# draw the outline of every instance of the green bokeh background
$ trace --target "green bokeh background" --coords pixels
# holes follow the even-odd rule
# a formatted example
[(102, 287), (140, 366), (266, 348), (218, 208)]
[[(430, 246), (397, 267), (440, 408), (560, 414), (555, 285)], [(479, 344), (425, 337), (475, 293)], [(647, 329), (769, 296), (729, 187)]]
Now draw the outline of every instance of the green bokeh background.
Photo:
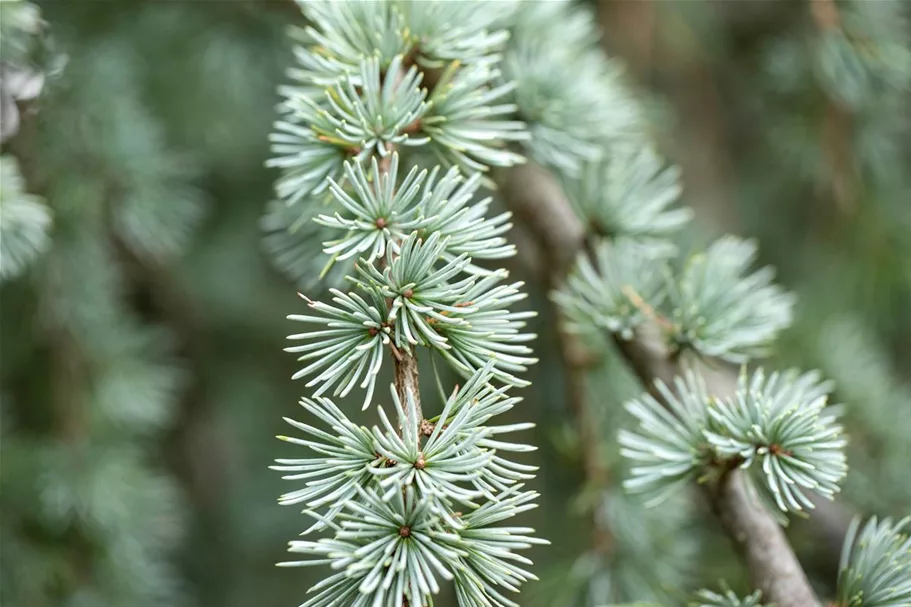
[[(107, 605), (78, 590), (103, 572), (68, 567), (77, 574), (53, 578), (54, 590), (45, 604), (23, 603), (7, 577), (37, 571), (60, 559), (78, 562), (101, 547), (83, 546), (67, 526), (38, 531), (34, 515), (49, 508), (48, 472), (60, 461), (33, 450), (31, 439), (62, 448), (71, 464), (92, 447), (78, 447), (85, 423), (68, 421), (79, 402), (72, 376), (59, 370), (62, 343), (42, 320), (48, 309), (78, 309), (81, 295), (105, 331), (105, 315), (92, 294), (103, 291), (142, 323), (168, 329), (166, 351), (181, 375), (163, 426), (145, 435), (135, 423), (108, 456), (116, 458), (124, 441), (141, 449), (142, 472), (176, 480), (173, 522), (182, 531), (166, 541), (167, 568), (134, 572), (177, 588), (167, 603), (205, 606), (298, 605), (319, 571), (274, 567), (305, 522), (292, 507), (279, 507), (275, 499), (290, 487), (266, 466), (295, 450), (273, 438), (286, 430), (281, 417), (296, 415), (304, 383), (290, 381), (296, 362), (282, 351), (285, 335), (298, 330), (284, 317), (303, 309), (294, 285), (274, 268), (262, 246), (259, 222), (276, 174), (264, 167), (277, 96), (275, 91), (292, 59), (284, 28), (303, 21), (293, 1), (185, 1), (137, 2), (40, 2), (57, 51), (68, 59), (9, 148), (21, 159), (28, 186), (48, 199), (58, 218), (54, 248), (84, 237), (81, 217), (105, 212), (98, 198), (117, 197), (119, 184), (148, 180), (149, 205), (183, 200), (201, 213), (179, 247), (152, 263), (113, 251), (121, 277), (113, 284), (89, 258), (61, 260), (62, 281), (48, 280), (49, 265), (2, 287), (4, 543), (4, 606)], [(848, 511), (899, 515), (911, 511), (911, 479), (896, 436), (911, 425), (911, 203), (908, 113), (876, 111), (883, 125), (832, 112), (826, 93), (798, 74), (810, 50), (797, 42), (814, 26), (808, 7), (797, 2), (640, 2), (594, 4), (608, 51), (628, 62), (630, 80), (653, 115), (661, 151), (684, 168), (685, 202), (696, 210), (694, 242), (727, 231), (759, 239), (762, 261), (777, 266), (781, 282), (798, 293), (797, 320), (778, 345), (772, 364), (822, 368), (834, 378), (850, 413), (852, 475), (842, 503)], [(531, 305), (542, 312), (533, 324), (539, 358), (521, 406), (509, 415), (539, 424), (529, 440), (538, 445), (540, 508), (523, 518), (554, 544), (531, 554), (545, 582), (529, 586), (520, 604), (547, 604), (548, 590), (569, 580), (570, 565), (591, 545), (592, 531), (571, 419), (565, 405), (554, 318), (540, 285), (531, 284)], [(744, 580), (710, 521), (695, 515), (662, 550), (693, 542), (700, 551), (691, 561), (691, 587), (726, 577), (736, 586)], [(606, 452), (613, 453), (618, 408), (638, 388), (614, 358), (591, 373), (591, 400), (601, 413)], [(791, 531), (813, 577), (824, 590), (831, 581), (831, 552), (805, 522)], [(633, 570), (649, 567), (647, 556), (619, 553), (615, 558)], [(13, 551), (13, 537), (38, 538), (35, 552)], [(889, 34), (908, 47), (909, 32), (898, 25)], [(140, 388), (126, 386), (121, 403), (129, 410), (132, 396)], [(145, 543), (141, 524), (127, 526)]]

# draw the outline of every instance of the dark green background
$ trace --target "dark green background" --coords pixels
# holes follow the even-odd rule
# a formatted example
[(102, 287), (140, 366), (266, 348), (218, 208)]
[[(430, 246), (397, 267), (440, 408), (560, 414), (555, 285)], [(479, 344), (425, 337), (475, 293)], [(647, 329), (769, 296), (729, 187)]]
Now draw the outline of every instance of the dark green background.
[[(157, 143), (132, 170), (142, 173), (163, 158), (172, 164), (164, 179), (191, 190), (161, 196), (184, 196), (205, 211), (178, 252), (152, 264), (115, 248), (111, 256), (121, 276), (112, 297), (141, 322), (170, 330), (169, 351), (183, 373), (165, 426), (145, 434), (134, 424), (126, 441), (139, 449), (142, 471), (176, 478), (179, 498), (172, 517), (183, 532), (164, 541), (169, 568), (135, 572), (178, 589), (165, 604), (237, 606), (299, 604), (317, 571), (277, 569), (286, 545), (306, 524), (293, 507), (278, 507), (276, 497), (290, 487), (266, 468), (274, 457), (293, 457), (294, 448), (272, 438), (286, 430), (281, 417), (296, 415), (304, 383), (290, 381), (296, 362), (282, 351), (285, 335), (298, 330), (284, 315), (303, 310), (294, 285), (275, 270), (261, 244), (260, 219), (276, 174), (264, 168), (279, 83), (292, 58), (283, 29), (302, 20), (294, 3), (238, 1), (41, 2), (56, 49), (69, 59), (10, 148), (21, 157), (27, 181), (56, 209), (55, 248), (65, 247), (85, 215), (106, 212), (96, 204), (99, 188), (116, 201), (123, 174), (117, 158), (157, 133)], [(628, 61), (630, 78), (652, 113), (661, 150), (684, 168), (685, 202), (696, 210), (695, 242), (726, 231), (759, 239), (762, 261), (777, 266), (781, 282), (799, 294), (796, 324), (782, 337), (772, 364), (822, 368), (834, 378), (849, 412), (852, 472), (842, 504), (851, 512), (908, 513), (911, 480), (896, 437), (911, 415), (911, 204), (908, 111), (871, 110), (878, 123), (839, 108), (832, 94), (802, 72), (816, 27), (807, 4), (785, 2), (642, 2), (608, 2), (598, 7), (607, 49)], [(87, 540), (78, 514), (60, 527), (43, 528), (41, 514), (49, 498), (45, 449), (58, 446), (76, 467), (101, 464), (85, 457), (85, 423), (68, 420), (81, 401), (57, 354), (66, 346), (42, 319), (48, 307), (79, 306), (78, 294), (49, 279), (47, 266), (39, 265), (31, 275), (2, 287), (4, 573), (3, 604), (12, 607), (106, 604), (77, 591), (105, 573), (76, 565), (108, 549), (103, 541)], [(514, 418), (535, 421), (541, 508), (524, 518), (554, 545), (533, 551), (538, 571), (562, 584), (572, 563), (591, 543), (590, 515), (580, 513), (581, 472), (559, 369), (554, 318), (541, 287), (531, 286), (539, 362)], [(698, 542), (702, 553), (690, 560), (692, 583), (742, 582), (722, 542), (698, 513), (669, 544)], [(604, 412), (607, 457), (614, 452), (612, 414), (637, 388), (610, 358), (593, 376), (592, 401)], [(23, 603), (7, 576), (39, 569), (65, 561), (44, 603)], [(794, 538), (821, 588), (832, 582), (831, 551), (800, 522)], [(70, 261), (63, 284), (83, 285), (88, 291), (114, 289), (90, 262)], [(9, 552), (13, 529), (39, 546), (34, 552)], [(649, 568), (649, 556), (620, 552), (617, 566)], [(544, 603), (548, 584), (528, 587), (521, 604)], [(908, 48), (909, 33), (896, 16), (894, 28), (882, 33)], [(131, 511), (136, 541), (145, 542), (142, 510)], [(898, 98), (908, 100), (908, 79)]]

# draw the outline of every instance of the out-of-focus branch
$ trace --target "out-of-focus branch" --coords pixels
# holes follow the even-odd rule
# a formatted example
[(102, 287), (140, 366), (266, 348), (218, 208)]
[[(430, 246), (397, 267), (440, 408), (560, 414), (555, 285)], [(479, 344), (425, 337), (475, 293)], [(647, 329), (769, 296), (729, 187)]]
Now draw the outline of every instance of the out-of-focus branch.
[[(745, 491), (738, 472), (729, 472), (716, 484), (705, 488), (708, 500), (722, 525), (745, 560), (753, 584), (763, 592), (766, 600), (775, 602), (780, 607), (816, 607), (820, 605), (792, 549), (780, 527), (766, 511), (754, 505)], [(549, 285), (558, 285), (584, 241), (584, 227), (573, 211), (552, 175), (540, 165), (531, 163), (505, 173), (500, 182), (504, 200), (517, 219), (525, 224), (540, 243), (548, 263), (542, 274), (549, 277)], [(622, 354), (645, 386), (653, 386), (656, 378), (668, 382), (680, 373), (680, 361), (665, 345), (657, 328), (646, 328), (630, 341), (618, 341)], [(736, 378), (729, 372), (706, 370), (706, 381), (714, 395), (730, 394), (736, 386)], [(584, 401), (570, 405), (581, 412), (585, 412)], [(573, 384), (577, 379), (571, 372), (566, 378)], [(586, 416), (577, 420), (583, 425), (589, 425)], [(579, 397), (570, 390), (571, 400)], [(564, 360), (570, 353), (564, 348)]]
[(654, 66), (654, 58), (656, 47), (656, 36), (660, 35), (656, 31), (657, 19), (655, 2), (651, 0), (641, 0), (634, 2), (611, 0), (598, 0), (596, 4), (598, 19), (603, 35), (602, 42), (608, 53), (623, 56), (625, 61), (638, 76), (647, 79)]
[(834, 29), (840, 26), (841, 22), (840, 13), (836, 5), (834, 0), (810, 0), (810, 9), (814, 20), (819, 28), (824, 31)]
[(164, 265), (139, 258), (121, 241), (115, 239), (116, 250), (134, 284), (136, 303), (153, 315), (156, 321), (167, 326), (178, 337), (177, 354), (192, 372), (188, 374), (190, 381), (182, 391), (168, 441), (169, 462), (174, 472), (192, 501), (202, 509), (213, 508), (223, 497), (224, 488), (228, 485), (227, 462), (234, 461), (230, 442), (217, 431), (218, 425), (211, 422), (214, 414), (201, 377), (207, 354), (203, 345), (205, 328), (202, 313)]
[[(551, 173), (533, 161), (503, 172), (499, 175), (502, 194), (522, 231), (534, 241), (532, 259), (539, 263), (533, 270), (550, 290), (561, 284), (576, 254), (583, 246), (585, 234), (584, 226), (565, 198), (561, 188)], [(567, 406), (575, 420), (581, 446), (584, 473), (587, 481), (593, 488), (603, 488), (609, 474), (601, 458), (599, 428), (586, 403), (586, 387), (585, 374), (590, 357), (574, 335), (558, 329), (558, 339)], [(597, 529), (593, 547), (598, 550), (606, 550), (612, 540), (607, 530)]]
[[(852, 135), (851, 114), (836, 100), (828, 97), (820, 129), (820, 146), (830, 173), (828, 181), (831, 185), (831, 194), (842, 212), (849, 214), (855, 210), (856, 202), (857, 177), (852, 160)], [(838, 8), (833, 0), (810, 0), (810, 12), (820, 35), (825, 36), (841, 27), (843, 22)]]
[[(722, 91), (712, 69), (704, 42), (674, 4), (642, 0), (631, 2), (624, 0), (597, 0), (596, 6), (603, 35), (602, 44), (609, 55), (619, 56), (630, 69), (632, 78), (641, 85), (660, 82), (664, 88), (664, 97), (686, 117), (658, 137), (666, 138), (664, 145), (683, 170), (691, 202), (703, 216), (724, 231), (733, 230), (738, 221), (735, 208), (729, 204), (731, 187), (729, 176), (735, 174), (731, 161), (731, 138), (726, 124)], [(753, 3), (738, 3), (737, 14), (751, 13)], [(666, 30), (673, 26), (673, 43), (668, 42)], [(725, 10), (722, 3), (716, 3), (719, 14)]]
[(532, 160), (525, 164), (501, 172), (497, 177), (504, 200), (518, 222), (524, 225), (540, 245), (544, 266), (539, 271), (551, 286), (561, 283), (565, 274), (584, 242), (585, 228), (566, 199), (559, 184), (549, 171)]

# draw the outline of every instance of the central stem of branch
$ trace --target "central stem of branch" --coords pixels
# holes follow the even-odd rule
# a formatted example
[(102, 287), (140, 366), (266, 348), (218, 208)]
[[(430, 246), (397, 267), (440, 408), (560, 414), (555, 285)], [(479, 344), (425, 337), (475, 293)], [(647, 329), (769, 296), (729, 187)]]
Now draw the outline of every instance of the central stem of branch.
[(400, 357), (394, 357), (394, 381), (396, 392), (400, 400), (402, 407), (408, 407), (408, 394), (410, 393), (414, 401), (418, 423), (423, 419), (419, 388), (419, 378), (417, 360), (412, 352), (411, 354), (402, 351)]
[[(394, 383), (403, 411), (407, 411), (409, 392), (414, 401), (418, 425), (423, 419), (420, 398), (417, 361), (414, 352), (408, 353), (403, 350), (393, 356), (394, 364)], [(395, 146), (391, 144), (386, 144), (387, 153), (378, 160), (378, 168), (380, 175), (388, 175), (391, 166), (392, 154), (395, 150)], [(411, 292), (405, 292), (406, 297), (411, 297)], [(395, 74), (391, 77), (401, 77)], [(381, 266), (383, 262), (381, 258), (380, 262)]]

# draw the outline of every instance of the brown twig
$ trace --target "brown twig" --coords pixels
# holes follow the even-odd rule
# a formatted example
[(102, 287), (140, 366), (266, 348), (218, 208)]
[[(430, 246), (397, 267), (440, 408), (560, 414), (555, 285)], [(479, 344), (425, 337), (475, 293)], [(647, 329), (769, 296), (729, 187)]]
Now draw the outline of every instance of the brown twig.
[(396, 392), (401, 402), (403, 408), (408, 407), (408, 394), (410, 393), (414, 401), (416, 412), (416, 417), (419, 422), (423, 420), (419, 388), (419, 378), (417, 360), (413, 353), (401, 352), (400, 358), (394, 358), (394, 381)]

